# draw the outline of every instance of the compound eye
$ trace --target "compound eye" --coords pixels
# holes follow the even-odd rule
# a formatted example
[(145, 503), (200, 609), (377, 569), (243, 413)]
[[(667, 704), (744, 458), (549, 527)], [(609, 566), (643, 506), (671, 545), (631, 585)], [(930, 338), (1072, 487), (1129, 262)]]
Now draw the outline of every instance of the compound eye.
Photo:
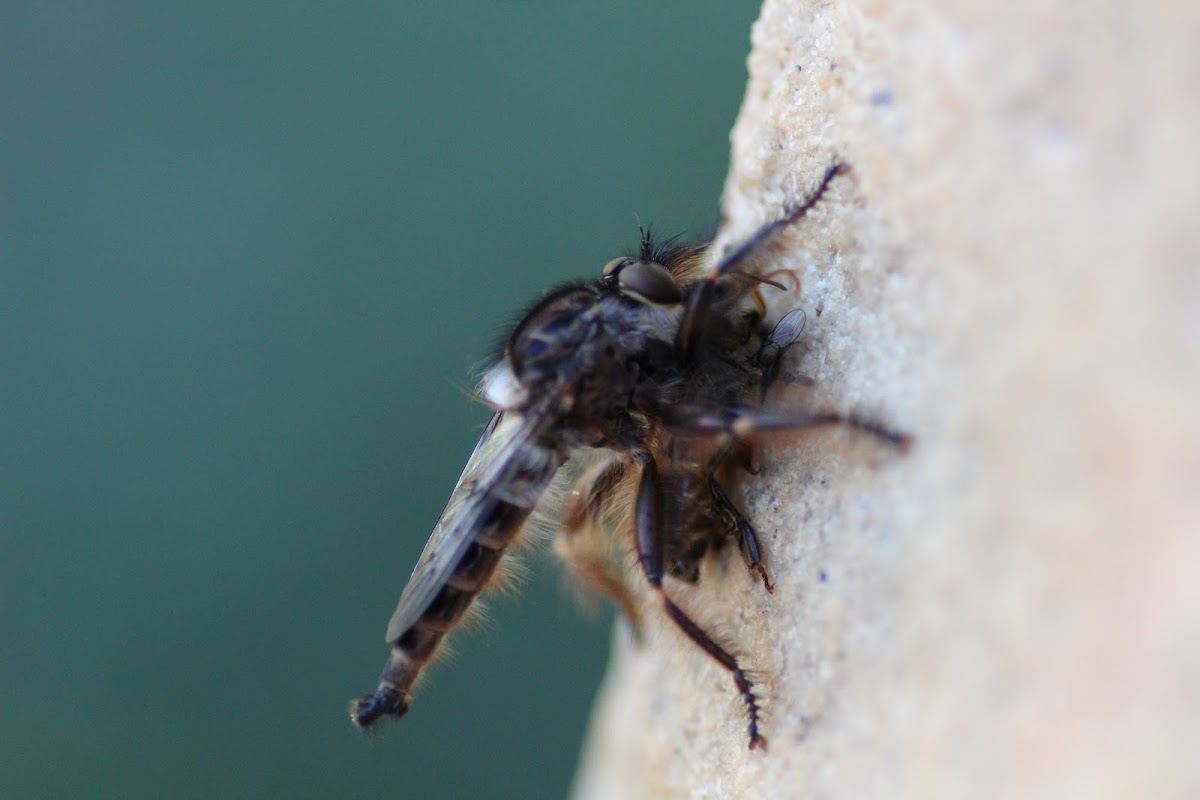
[(605, 265), (602, 271), (602, 278), (609, 279), (616, 277), (621, 272), (623, 268), (630, 264), (635, 263), (634, 259), (627, 257), (619, 257), (612, 260)]
[(636, 261), (624, 265), (619, 271), (618, 277), (619, 287), (623, 294), (647, 303), (663, 305), (678, 303), (683, 299), (682, 292), (669, 271), (662, 265), (651, 262)]

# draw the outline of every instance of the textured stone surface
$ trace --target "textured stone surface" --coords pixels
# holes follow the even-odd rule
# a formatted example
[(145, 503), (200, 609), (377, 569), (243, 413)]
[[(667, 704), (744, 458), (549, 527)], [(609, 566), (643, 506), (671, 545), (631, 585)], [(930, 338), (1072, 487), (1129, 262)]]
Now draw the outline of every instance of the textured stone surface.
[(769, 754), (747, 751), (744, 713), (727, 675), (652, 612), (643, 645), (617, 631), (612, 666), (599, 699), (576, 790), (577, 798), (1030, 797), (1200, 797), (1200, 236), (1200, 14), (1194, 4), (768, 0), (754, 29), (747, 95), (735, 129), (722, 241), (735, 241), (810, 189), (835, 153), (854, 167), (822, 207), (775, 251), (780, 265), (800, 270), (809, 327), (793, 367), (819, 381), (804, 406), (857, 410), (912, 433), (917, 446), (904, 458), (842, 431), (817, 434), (765, 451), (763, 473), (744, 486), (744, 504), (764, 536), (779, 590), (769, 597), (732, 554), (709, 563), (699, 588), (669, 587), (681, 602), (718, 627), (770, 682)]

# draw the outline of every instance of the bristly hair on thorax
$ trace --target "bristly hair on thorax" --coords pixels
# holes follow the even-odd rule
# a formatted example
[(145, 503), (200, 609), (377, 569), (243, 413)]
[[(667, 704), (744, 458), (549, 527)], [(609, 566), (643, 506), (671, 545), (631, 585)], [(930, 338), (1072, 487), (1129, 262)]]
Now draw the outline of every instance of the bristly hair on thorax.
[(684, 234), (680, 233), (666, 238), (656, 239), (653, 234), (651, 224), (643, 228), (639, 227), (640, 241), (636, 257), (643, 262), (663, 264), (674, 273), (685, 265), (694, 266), (705, 257), (711, 241), (707, 238), (693, 241), (687, 240)]

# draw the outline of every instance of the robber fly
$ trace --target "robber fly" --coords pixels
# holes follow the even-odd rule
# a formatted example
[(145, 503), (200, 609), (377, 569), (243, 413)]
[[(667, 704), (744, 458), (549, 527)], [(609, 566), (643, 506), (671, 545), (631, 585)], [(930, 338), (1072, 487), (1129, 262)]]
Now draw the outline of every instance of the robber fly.
[(639, 253), (607, 263), (599, 280), (568, 284), (549, 293), (525, 314), (508, 336), (501, 355), (481, 380), (481, 398), (495, 409), (419, 559), (389, 625), (390, 657), (374, 693), (352, 703), (351, 720), (365, 729), (386, 715), (400, 717), (407, 711), (414, 680), (496, 570), (506, 548), (515, 541), (558, 472), (573, 455), (601, 453), (579, 476), (561, 515), (562, 551), (587, 581), (604, 590), (635, 620), (638, 614), (620, 566), (589, 555), (584, 538), (615, 528), (627, 531), (651, 596), (680, 631), (729, 672), (748, 713), (749, 748), (766, 747), (760, 728), (761, 700), (743, 662), (693, 620), (663, 589), (666, 574), (695, 583), (703, 555), (733, 539), (751, 571), (770, 592), (772, 588), (758, 534), (722, 486), (733, 468), (745, 467), (750, 438), (760, 434), (832, 425), (849, 426), (898, 446), (907, 438), (867, 419), (835, 412), (771, 411), (763, 403), (785, 352), (801, 335), (804, 313), (794, 310), (773, 326), (764, 325), (761, 298), (756, 309), (750, 301), (762, 284), (774, 282), (741, 269), (759, 249), (813, 208), (847, 167), (835, 161), (811, 196), (728, 252), (707, 272), (708, 244), (659, 243), (643, 232)]

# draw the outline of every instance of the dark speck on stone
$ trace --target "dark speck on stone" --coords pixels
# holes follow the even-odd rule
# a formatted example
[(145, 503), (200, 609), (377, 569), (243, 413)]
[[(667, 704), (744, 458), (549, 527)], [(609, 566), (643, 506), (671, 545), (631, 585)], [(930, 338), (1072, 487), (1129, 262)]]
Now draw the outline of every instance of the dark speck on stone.
[(875, 91), (870, 98), (870, 102), (876, 106), (883, 106), (890, 105), (894, 99), (894, 91), (890, 88), (885, 88)]

